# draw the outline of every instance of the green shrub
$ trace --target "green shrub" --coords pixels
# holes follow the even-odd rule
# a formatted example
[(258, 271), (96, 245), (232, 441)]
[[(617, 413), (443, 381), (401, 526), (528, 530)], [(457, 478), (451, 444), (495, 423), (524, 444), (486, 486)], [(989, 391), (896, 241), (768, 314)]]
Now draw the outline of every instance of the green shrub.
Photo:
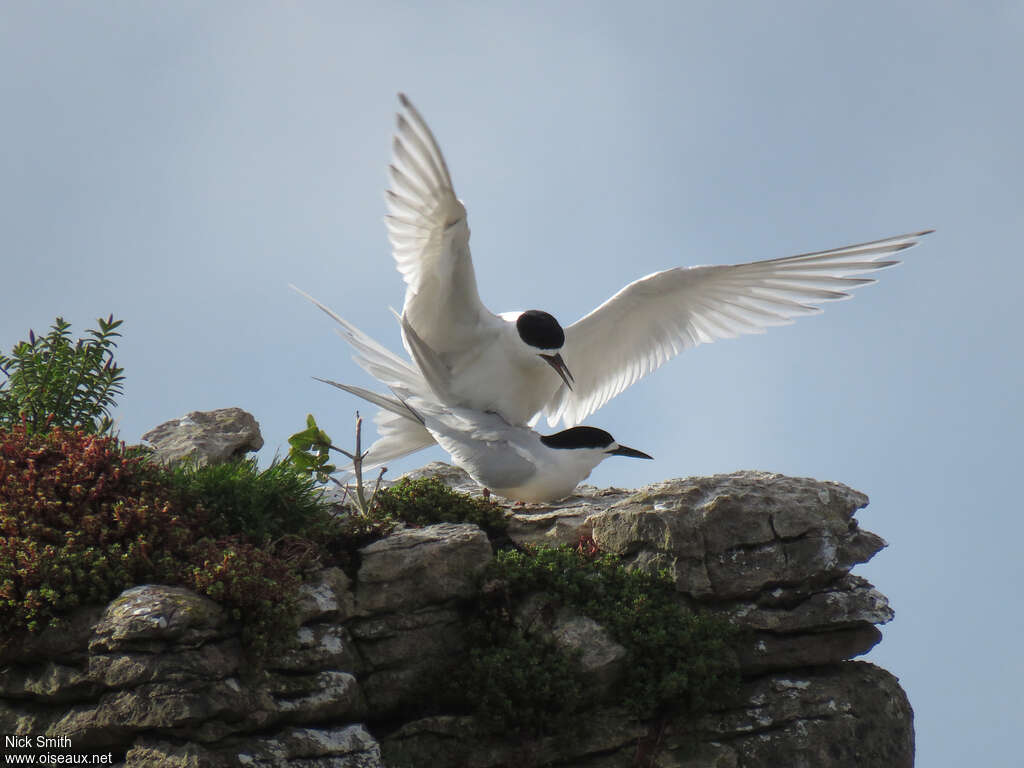
[(222, 603), (242, 625), (243, 638), (256, 656), (275, 651), (294, 636), (296, 589), (303, 575), (322, 555), (316, 543), (285, 535), (271, 542), (226, 531), (225, 516), (210, 514), (200, 493), (187, 498), (162, 469), (150, 465), (143, 454), (128, 452), (112, 437), (87, 434), (82, 428), (55, 427), (45, 434), (32, 434), (23, 423), (0, 432), (0, 635), (41, 629), (79, 605), (106, 603), (127, 587), (151, 582), (187, 586)]
[(106, 433), (113, 427), (110, 411), (123, 388), (123, 369), (116, 365), (112, 354), (120, 334), (116, 329), (123, 323), (112, 316), (97, 319), (99, 330), (87, 329), (87, 337), (72, 344), (70, 337), (70, 325), (58, 316), (49, 334), (39, 338), (30, 330), (28, 340), (17, 343), (9, 356), (0, 354), (0, 372), (6, 380), (0, 382), (0, 428), (24, 421), (29, 432), (41, 432), (52, 426), (77, 426), (90, 433)]
[(278, 541), (267, 546), (254, 543), (238, 535), (215, 540), (203, 538), (189, 548), (189, 561), (181, 570), (182, 584), (227, 607), (231, 618), (241, 623), (243, 644), (255, 657), (262, 657), (280, 653), (288, 648), (298, 627), (296, 598), (303, 574), (318, 562), (318, 549), (307, 542), (289, 552), (287, 544)]
[[(736, 684), (739, 675), (730, 643), (736, 631), (725, 619), (685, 609), (668, 575), (626, 570), (616, 556), (563, 547), (542, 547), (500, 551), (485, 576), (488, 587), (468, 609), (471, 652), (462, 671), (453, 671), (451, 692), (485, 723), (528, 732), (549, 732), (565, 722), (574, 711), (588, 703), (574, 667), (567, 670), (565, 656), (553, 653), (547, 642), (525, 634), (513, 618), (527, 596), (541, 593), (554, 607), (565, 606), (600, 623), (627, 651), (626, 665), (629, 671), (621, 686), (620, 701), (638, 717), (647, 718), (669, 711), (701, 712)], [(527, 690), (532, 686), (538, 694), (531, 698)]]
[(504, 512), (497, 504), (454, 491), (437, 478), (422, 478), (414, 480), (403, 478), (393, 485), (380, 491), (377, 496), (374, 512), (377, 516), (401, 520), (412, 525), (423, 526), (441, 522), (472, 523), (477, 525), (492, 537), (503, 535), (508, 527)]
[(51, 619), (81, 604), (105, 602), (127, 587), (174, 568), (170, 564), (204, 522), (200, 510), (186, 510), (155, 482), (142, 457), (126, 455), (112, 437), (88, 435), (80, 428), (56, 427), (46, 434), (34, 435), (21, 423), (9, 430), (0, 429), (0, 572), (0, 630), (42, 629)]
[(215, 465), (198, 465), (193, 462), (178, 463), (169, 469), (167, 481), (189, 505), (201, 504), (209, 516), (209, 533), (218, 536), (241, 534), (256, 540), (274, 539), (287, 534), (308, 534), (314, 530), (322, 530), (330, 516), (313, 479), (295, 468), (287, 461), (274, 461), (268, 469), (261, 471), (254, 458), (237, 460)]
[(459, 704), (471, 711), (482, 727), (498, 733), (509, 729), (526, 734), (550, 733), (570, 726), (574, 715), (585, 706), (585, 681), (579, 676), (578, 657), (566, 653), (552, 641), (540, 635), (511, 630), (504, 622), (496, 622), (491, 618), (471, 622), (469, 634), (470, 647), (459, 671), (451, 679), (457, 681)]

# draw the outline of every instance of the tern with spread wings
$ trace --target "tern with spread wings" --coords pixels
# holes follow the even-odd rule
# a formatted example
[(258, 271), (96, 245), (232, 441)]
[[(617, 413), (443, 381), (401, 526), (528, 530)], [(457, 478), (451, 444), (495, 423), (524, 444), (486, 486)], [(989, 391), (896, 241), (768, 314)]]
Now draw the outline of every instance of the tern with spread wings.
[(683, 351), (697, 345), (790, 323), (797, 316), (821, 312), (820, 303), (848, 298), (850, 289), (876, 281), (862, 275), (900, 263), (892, 256), (915, 245), (931, 229), (830, 250), (732, 265), (677, 267), (650, 274), (627, 285), (594, 310), (564, 329), (551, 314), (538, 310), (492, 313), (480, 301), (469, 245), (470, 232), (465, 205), (457, 199), (447, 164), (430, 129), (410, 100), (399, 95), (404, 111), (398, 115), (389, 178), (387, 228), (397, 266), (406, 284), (403, 317), (450, 372), (449, 395), (455, 405), (499, 414), (511, 425), (531, 423), (543, 413), (549, 424), (575, 425), (643, 377)]

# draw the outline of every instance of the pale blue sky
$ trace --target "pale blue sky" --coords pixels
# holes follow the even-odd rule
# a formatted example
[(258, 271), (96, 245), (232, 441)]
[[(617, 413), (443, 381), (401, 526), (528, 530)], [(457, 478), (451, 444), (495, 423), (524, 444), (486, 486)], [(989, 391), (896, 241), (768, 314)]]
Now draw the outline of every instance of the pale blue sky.
[[(657, 458), (656, 462), (606, 461), (591, 480), (630, 487), (663, 478), (753, 468), (841, 481), (871, 495), (860, 522), (891, 545), (859, 571), (890, 598), (898, 616), (869, 658), (899, 675), (916, 711), (919, 766), (1018, 766), (1022, 704), (1021, 542), (1024, 526), (1016, 480), (1022, 449), (1019, 231), (1024, 201), (1020, 82), (1024, 67), (1024, 3), (540, 3), (86, 2), (6, 3), (0, 28), (0, 231), (3, 237), (0, 348), (64, 315), (78, 332), (110, 311), (125, 321), (120, 356), (128, 381), (117, 416), (125, 440), (191, 410), (241, 405), (261, 421), (269, 459), (312, 411), (338, 441), (346, 440), (356, 402), (310, 379), (313, 374), (368, 385), (324, 316), (286, 289), (295, 282), (395, 349), (399, 334), (386, 306), (401, 306), (402, 288), (385, 240), (383, 193), (397, 91), (406, 91), (430, 122), (446, 154), (458, 193), (468, 204), (480, 293), (493, 311), (545, 308), (567, 325), (634, 278), (669, 266), (777, 257), (934, 227), (939, 231), (855, 298), (768, 334), (697, 348), (639, 383), (587, 420)], [(393, 468), (392, 475), (443, 455), (433, 450)]]

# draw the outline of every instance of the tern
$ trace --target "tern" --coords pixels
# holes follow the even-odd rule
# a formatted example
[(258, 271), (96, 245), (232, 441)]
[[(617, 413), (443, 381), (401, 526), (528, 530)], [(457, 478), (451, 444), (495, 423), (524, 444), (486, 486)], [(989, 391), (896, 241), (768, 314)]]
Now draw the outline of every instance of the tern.
[(656, 272), (632, 282), (588, 314), (564, 329), (550, 313), (538, 309), (493, 314), (480, 301), (469, 244), (470, 233), (466, 208), (456, 196), (447, 164), (430, 128), (407, 97), (398, 94), (404, 111), (398, 114), (387, 198), (386, 223), (396, 265), (406, 285), (402, 316), (450, 371), (450, 395), (455, 405), (496, 413), (511, 425), (534, 424), (543, 413), (550, 426), (577, 424), (618, 394), (683, 351), (701, 344), (749, 333), (763, 333), (767, 327), (788, 324), (797, 316), (822, 312), (819, 303), (849, 298), (851, 289), (877, 281), (860, 275), (900, 263), (891, 256), (916, 244), (931, 229), (829, 250), (731, 265), (678, 267)]
[(423, 447), (423, 434), (446, 450), (455, 464), (465, 470), (480, 486), (508, 499), (526, 502), (545, 502), (567, 497), (606, 457), (617, 456), (651, 459), (650, 455), (618, 443), (607, 431), (589, 426), (576, 426), (551, 435), (541, 435), (526, 426), (510, 425), (499, 414), (446, 404), (451, 398), (452, 371), (418, 335), (405, 318), (401, 318), (404, 338), (415, 361), (415, 366), (394, 354), (310, 296), (304, 295), (340, 324), (339, 334), (356, 350), (355, 360), (368, 372), (392, 390), (393, 396), (383, 395), (364, 388), (316, 378), (379, 406), (397, 425), (390, 432), (382, 429), (382, 437), (369, 448), (363, 467), (380, 466), (383, 454), (393, 450), (395, 435), (411, 439), (402, 455)]

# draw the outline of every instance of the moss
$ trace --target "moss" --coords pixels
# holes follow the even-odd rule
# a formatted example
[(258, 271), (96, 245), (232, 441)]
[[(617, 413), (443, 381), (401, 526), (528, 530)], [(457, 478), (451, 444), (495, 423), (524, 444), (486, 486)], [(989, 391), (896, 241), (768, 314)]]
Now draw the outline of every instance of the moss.
[(463, 668), (449, 671), (449, 705), (455, 702), (493, 728), (537, 735), (554, 732), (578, 710), (591, 703), (575, 663), (545, 639), (525, 634), (513, 619), (526, 597), (540, 593), (554, 605), (563, 605), (602, 624), (627, 651), (628, 674), (621, 687), (618, 700), (640, 719), (676, 712), (700, 713), (738, 683), (738, 669), (729, 644), (736, 631), (727, 621), (713, 615), (690, 612), (681, 602), (668, 574), (626, 570), (616, 556), (562, 546), (500, 551), (486, 575), (487, 589), (468, 607), (470, 652)]
[(378, 492), (374, 511), (379, 517), (403, 521), (411, 525), (420, 526), (443, 522), (475, 523), (492, 538), (503, 537), (507, 528), (507, 523), (504, 510), (496, 503), (456, 492), (436, 478), (424, 478), (413, 480), (402, 478), (392, 486)]

